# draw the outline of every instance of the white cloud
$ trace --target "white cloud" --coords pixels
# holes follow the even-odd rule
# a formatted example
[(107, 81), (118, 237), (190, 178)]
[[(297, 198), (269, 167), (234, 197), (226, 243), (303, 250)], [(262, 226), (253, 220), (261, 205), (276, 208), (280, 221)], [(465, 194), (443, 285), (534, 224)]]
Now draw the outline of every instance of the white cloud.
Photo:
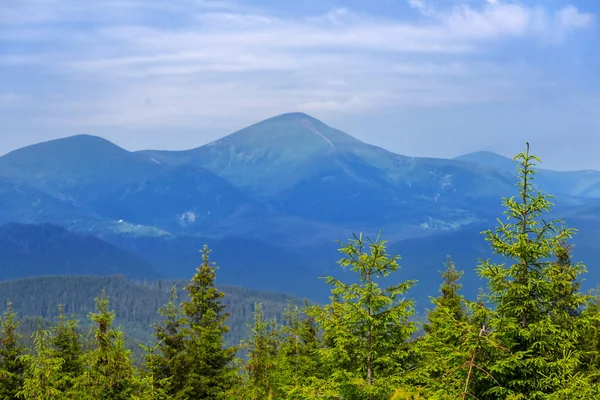
[[(35, 66), (51, 76), (62, 97), (49, 99), (39, 94), (41, 114), (51, 121), (67, 121), (74, 124), (161, 125), (194, 124), (200, 117), (228, 118), (234, 109), (237, 115), (273, 114), (293, 110), (332, 112), (371, 112), (385, 107), (450, 105), (510, 99), (539, 84), (535, 70), (509, 60), (493, 63), (484, 61), (496, 41), (530, 38), (547, 39), (563, 38), (573, 30), (590, 28), (595, 18), (570, 6), (554, 12), (542, 8), (491, 1), (458, 5), (448, 10), (435, 9), (425, 0), (409, 0), (409, 4), (423, 15), (418, 21), (359, 14), (347, 8), (335, 8), (321, 15), (287, 17), (230, 1), (202, 0), (183, 0), (175, 2), (124, 0), (88, 3), (72, 0), (23, 0), (13, 2), (0, 23), (15, 25), (6, 29), (10, 43), (20, 42), (19, 48), (45, 40), (53, 45), (48, 53), (2, 54), (0, 64), (13, 68), (22, 65)], [(72, 28), (59, 22), (90, 20), (89, 28)], [(42, 21), (52, 26), (38, 26)]]
[(593, 25), (595, 21), (594, 15), (589, 13), (581, 13), (576, 7), (572, 6), (567, 6), (557, 12), (557, 16), (558, 22), (560, 27), (564, 29), (576, 29), (587, 28)]

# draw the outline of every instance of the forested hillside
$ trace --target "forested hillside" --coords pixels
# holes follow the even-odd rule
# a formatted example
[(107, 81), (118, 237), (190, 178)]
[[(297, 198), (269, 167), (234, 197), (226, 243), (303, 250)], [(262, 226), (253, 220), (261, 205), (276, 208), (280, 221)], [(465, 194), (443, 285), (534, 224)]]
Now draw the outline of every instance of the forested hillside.
[[(408, 291), (421, 283), (407, 277), (399, 264), (400, 257), (391, 252), (383, 238), (358, 234), (339, 244), (340, 266), (352, 280), (325, 277), (331, 296), (327, 304), (291, 304), (281, 313), (286, 296), (258, 294), (239, 289), (214, 286), (218, 272), (207, 246), (202, 249), (202, 263), (180, 293), (167, 284), (134, 283), (121, 278), (53, 277), (7, 282), (0, 289), (23, 302), (22, 311), (50, 315), (52, 310), (41, 296), (36, 300), (22, 292), (41, 289), (65, 303), (55, 324), (47, 320), (34, 330), (32, 346), (24, 347), (16, 308), (9, 302), (0, 322), (0, 393), (4, 398), (49, 399), (335, 399), (369, 400), (408, 399), (456, 399), (515, 400), (594, 399), (600, 397), (600, 291), (583, 292), (580, 285), (587, 273), (585, 264), (574, 257), (570, 243), (578, 231), (551, 217), (551, 197), (534, 187), (537, 158), (529, 154), (529, 147), (517, 156), (520, 180), (515, 191), (503, 199), (504, 217), (481, 233), (488, 245), (488, 254), (480, 259), (475, 271), (486, 285), (478, 297), (463, 296), (463, 272), (449, 255), (438, 281), (440, 290), (422, 324), (415, 321), (415, 302)], [(166, 301), (153, 328), (154, 340), (144, 348), (144, 365), (136, 366), (125, 343), (128, 332), (115, 328), (115, 308), (130, 319), (151, 323), (151, 310)], [(237, 329), (239, 315), (248, 316), (250, 303), (255, 301), (250, 329), (239, 345), (225, 339)], [(95, 310), (72, 285), (103, 292), (95, 300)], [(85, 322), (67, 318), (67, 312), (89, 313)], [(83, 325), (91, 328), (88, 334), (80, 334)]]
[[(14, 311), (20, 316), (34, 322), (40, 317), (51, 321), (59, 315), (59, 303), (63, 306), (65, 314), (74, 315), (84, 323), (89, 313), (95, 310), (95, 300), (103, 291), (110, 299), (110, 305), (115, 314), (115, 324), (121, 326), (127, 333), (128, 347), (136, 351), (137, 343), (147, 343), (152, 340), (152, 325), (160, 320), (158, 310), (169, 301), (170, 289), (174, 286), (178, 288), (177, 294), (183, 299), (188, 295), (183, 289), (188, 282), (183, 280), (171, 281), (134, 281), (121, 276), (40, 276), (0, 282), (0, 311), (5, 311), (7, 302), (11, 302)], [(266, 314), (272, 317), (281, 317), (283, 311), (290, 301), (297, 306), (304, 302), (283, 294), (256, 291), (234, 286), (220, 285), (217, 287), (225, 294), (224, 301), (231, 316), (228, 322), (230, 329), (226, 336), (227, 343), (238, 343), (247, 333), (247, 323), (251, 321), (254, 304), (258, 302), (262, 303)]]
[(32, 225), (14, 224), (0, 225), (0, 279), (9, 279), (40, 275), (59, 275), (81, 274), (100, 275), (123, 274), (132, 278), (154, 279), (160, 275), (149, 262), (126, 251), (114, 246), (88, 234), (78, 234), (61, 227), (49, 224)]

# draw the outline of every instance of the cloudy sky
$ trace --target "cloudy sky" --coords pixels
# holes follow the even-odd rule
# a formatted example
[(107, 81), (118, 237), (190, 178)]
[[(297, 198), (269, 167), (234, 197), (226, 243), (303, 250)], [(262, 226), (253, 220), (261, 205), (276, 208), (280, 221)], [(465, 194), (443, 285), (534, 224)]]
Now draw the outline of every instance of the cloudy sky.
[(566, 169), (600, 168), (600, 0), (589, 0), (215, 0), (3, 0), (0, 9), (0, 154), (21, 146), (53, 138), (82, 133), (100, 135), (130, 150), (150, 148), (181, 149), (198, 146), (262, 119), (285, 112), (303, 111), (363, 140), (405, 155), (447, 157), (477, 150), (492, 150), (509, 156), (521, 150), (527, 139), (547, 167)]

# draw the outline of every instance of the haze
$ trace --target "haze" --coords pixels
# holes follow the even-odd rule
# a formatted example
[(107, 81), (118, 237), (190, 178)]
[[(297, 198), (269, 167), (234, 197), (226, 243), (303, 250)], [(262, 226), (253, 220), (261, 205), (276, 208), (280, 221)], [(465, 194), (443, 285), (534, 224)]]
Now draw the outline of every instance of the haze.
[(600, 77), (600, 33), (598, 27), (600, 4), (597, 0), (549, 1), (453, 0), (251, 1), (180, 0), (171, 2), (147, 0), (119, 0), (84, 2), (77, 0), (4, 0), (0, 14), (0, 153), (40, 141), (82, 133), (102, 136), (130, 150), (153, 148), (184, 149), (199, 146), (265, 118), (291, 111), (305, 112), (360, 139), (409, 156), (451, 157), (476, 150), (491, 150), (508, 156), (520, 151), (526, 139), (550, 169), (600, 169)]

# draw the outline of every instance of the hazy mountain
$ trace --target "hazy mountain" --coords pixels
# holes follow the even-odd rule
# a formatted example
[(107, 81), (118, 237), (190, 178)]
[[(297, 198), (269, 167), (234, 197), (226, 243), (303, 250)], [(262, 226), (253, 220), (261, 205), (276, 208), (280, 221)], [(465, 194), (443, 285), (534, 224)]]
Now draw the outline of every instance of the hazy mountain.
[(67, 275), (71, 274), (96, 275), (122, 274), (129, 277), (151, 279), (160, 276), (150, 263), (130, 253), (105, 242), (93, 236), (74, 233), (63, 228), (48, 224), (37, 225), (7, 224), (0, 226), (0, 279), (6, 279), (39, 275)]
[[(535, 166), (539, 169), (536, 179), (536, 183), (544, 190), (555, 195), (563, 195), (562, 200), (569, 201), (565, 196), (575, 197), (600, 198), (600, 171), (589, 170), (573, 171), (556, 171), (544, 169), (543, 163)], [(510, 158), (491, 152), (485, 151), (481, 151), (459, 156), (454, 159), (479, 165), (490, 167), (510, 174), (516, 177), (517, 171), (517, 161), (513, 162)], [(570, 204), (574, 204), (578, 202), (571, 201)]]
[(228, 218), (236, 218), (236, 224), (246, 215), (254, 217), (261, 216), (264, 211), (263, 206), (225, 180), (200, 167), (194, 166), (169, 166), (142, 154), (129, 152), (101, 138), (85, 135), (81, 135), (38, 144), (14, 151), (0, 158), (0, 177), (6, 177), (43, 191), (75, 207), (115, 222), (121, 220), (127, 223), (155, 226), (168, 230), (184, 230), (191, 225), (207, 227), (226, 223)]
[[(206, 242), (215, 250), (214, 256), (221, 268), (219, 275), (224, 282), (323, 298), (328, 294), (326, 285), (317, 283), (316, 277), (339, 272), (335, 240), (345, 240), (355, 231), (375, 235), (379, 229), (405, 260), (403, 274), (420, 280), (418, 296), (422, 299), (437, 292), (439, 270), (449, 252), (466, 270), (472, 271), (479, 255), (490, 254), (477, 231), (495, 225), (494, 219), (502, 216), (501, 198), (515, 193), (516, 167), (508, 158), (483, 151), (452, 160), (407, 157), (364, 143), (303, 113), (290, 113), (267, 119), (209, 144), (189, 151), (155, 151), (129, 152), (101, 138), (84, 135), (51, 141), (14, 151), (0, 158), (0, 222), (51, 222), (79, 232), (91, 233), (171, 277), (187, 277), (199, 263), (198, 251)], [(581, 229), (576, 253), (596, 258), (600, 222), (593, 218), (600, 182), (596, 171), (562, 172), (542, 170), (537, 181), (544, 190), (557, 195), (557, 215), (565, 215), (570, 225)], [(477, 287), (477, 282), (470, 280), (469, 287)]]
[(367, 224), (380, 226), (394, 221), (409, 226), (453, 228), (479, 220), (489, 209), (490, 201), (497, 198), (499, 193), (512, 185), (510, 176), (485, 167), (476, 167), (452, 160), (417, 158), (402, 156), (362, 142), (305, 114), (291, 113), (267, 119), (207, 145), (188, 151), (146, 151), (141, 153), (172, 165), (199, 165), (237, 185), (261, 196), (282, 212), (327, 223), (354, 224), (363, 227)]

